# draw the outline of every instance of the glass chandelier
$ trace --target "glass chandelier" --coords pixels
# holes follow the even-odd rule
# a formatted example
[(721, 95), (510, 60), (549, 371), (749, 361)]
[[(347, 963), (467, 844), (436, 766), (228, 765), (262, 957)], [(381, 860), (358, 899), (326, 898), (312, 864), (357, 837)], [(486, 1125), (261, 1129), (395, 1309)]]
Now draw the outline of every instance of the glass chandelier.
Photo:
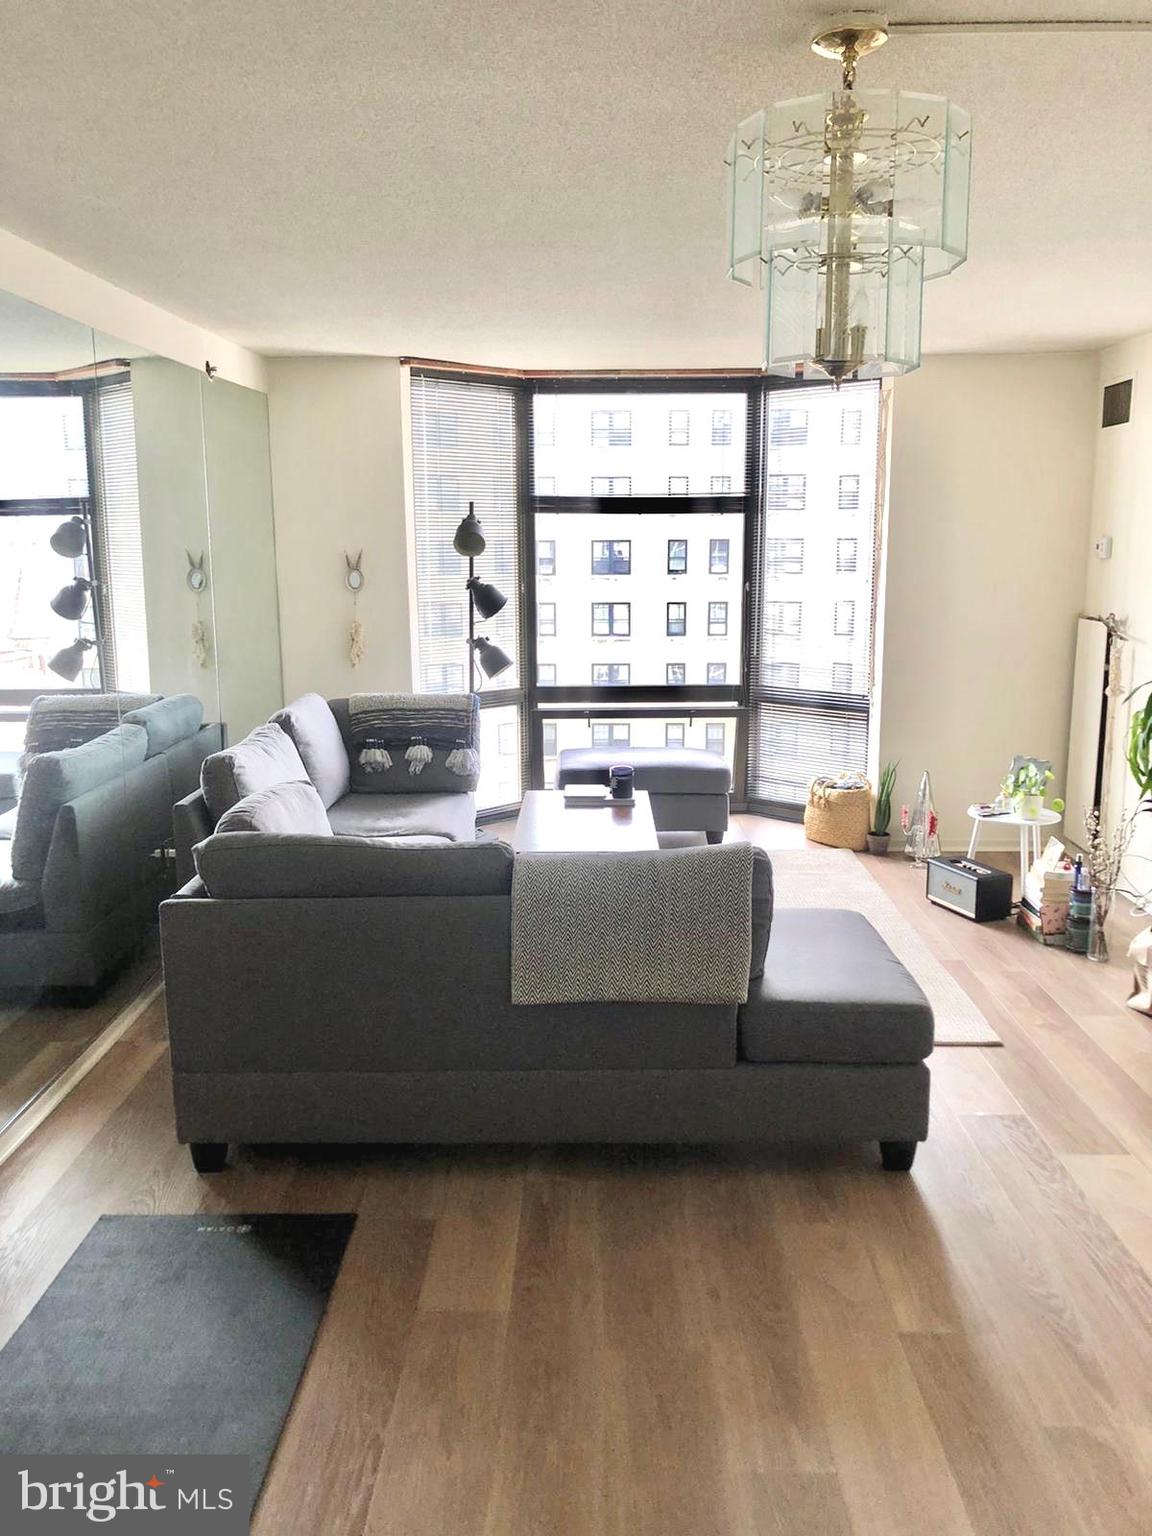
[(814, 52), (842, 63), (841, 89), (774, 104), (740, 123), (728, 148), (731, 179), (729, 277), (745, 285), (762, 285), (766, 292), (765, 371), (803, 379), (868, 379), (910, 372), (920, 365), (922, 283), (950, 272), (966, 259), (971, 133), (969, 114), (940, 96), (893, 90), (855, 90), (856, 61), (887, 42), (887, 22), (881, 17), (855, 12), (830, 19), (811, 43)]

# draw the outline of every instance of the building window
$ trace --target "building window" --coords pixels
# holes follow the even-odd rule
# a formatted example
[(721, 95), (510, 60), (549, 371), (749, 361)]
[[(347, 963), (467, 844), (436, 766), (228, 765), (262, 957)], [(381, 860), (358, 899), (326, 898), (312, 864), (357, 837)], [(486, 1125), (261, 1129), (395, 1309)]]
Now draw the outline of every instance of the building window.
[(556, 664), (539, 662), (537, 666), (537, 681), (539, 686), (556, 686)]
[(514, 720), (506, 723), (500, 723), (497, 728), (498, 740), (498, 753), (503, 756), (510, 756), (515, 754), (517, 742), (518, 726)]
[(711, 475), (710, 486), (711, 494), (716, 495), (729, 494), (731, 491), (731, 477), (728, 475)]
[(536, 475), (536, 496), (554, 495), (556, 490), (556, 481), (555, 476)]
[(799, 686), (799, 664), (794, 662), (783, 662), (775, 661), (766, 664), (764, 670), (765, 681), (768, 686), (774, 688), (795, 688)]
[(685, 744), (685, 727), (683, 723), (666, 722), (665, 727), (665, 747), (682, 748)]
[(725, 685), (727, 668), (725, 662), (708, 662), (706, 679), (709, 686)]
[(668, 411), (668, 440), (669, 446), (688, 446), (690, 438), (690, 411), (681, 409)]
[(666, 686), (684, 686), (686, 679), (686, 664), (682, 662), (666, 663)]
[(686, 636), (686, 604), (682, 602), (668, 602), (666, 613), (666, 635), (671, 636)]
[(424, 669), (425, 688), (429, 691), (440, 692), (462, 691), (464, 684), (464, 663), (442, 663), (426, 665)]
[(538, 604), (538, 636), (543, 638), (556, 637), (556, 604), (551, 602)]
[(851, 600), (843, 600), (835, 603), (834, 608), (834, 631), (837, 636), (848, 637), (854, 635), (855, 621), (855, 602)]
[(726, 728), (724, 722), (712, 722), (706, 724), (705, 733), (706, 738), (705, 742), (706, 750), (710, 752), (722, 754), (725, 752), (726, 738)]
[(726, 636), (728, 632), (728, 605), (726, 601), (720, 602), (709, 602), (708, 607), (708, 635), (717, 637)]
[(667, 574), (684, 574), (687, 570), (687, 541), (683, 539), (668, 539), (667, 544)]
[(837, 662), (832, 664), (832, 684), (833, 690), (842, 693), (852, 693), (853, 669), (851, 663)]
[(765, 629), (768, 634), (797, 638), (801, 635), (802, 617), (802, 604), (797, 601), (766, 602), (764, 606), (765, 622)]
[(630, 683), (630, 664), (624, 663), (594, 663), (591, 670), (592, 674), (592, 685), (597, 686), (626, 685)]
[(733, 412), (729, 409), (716, 409), (712, 411), (711, 440), (713, 446), (730, 446), (732, 442)]
[(859, 475), (852, 474), (839, 476), (839, 494), (838, 503), (840, 511), (849, 512), (858, 512), (860, 502), (860, 479)]
[(591, 569), (593, 575), (624, 575), (631, 573), (631, 542), (627, 540), (593, 540), (592, 545), (592, 558)]
[(804, 542), (803, 538), (775, 539), (765, 540), (765, 573), (770, 578), (778, 578), (788, 575), (802, 575), (804, 566)]
[(769, 416), (769, 445), (773, 448), (806, 445), (808, 438), (808, 414), (806, 410), (792, 409), (772, 409)]
[(538, 396), (534, 402), (533, 413), (533, 425), (534, 441), (537, 447), (554, 447), (556, 442), (555, 429), (555, 415), (554, 410), (543, 407)]
[(554, 576), (556, 572), (556, 546), (554, 540), (540, 540), (537, 544), (537, 571), (540, 576)]
[(611, 747), (626, 746), (630, 744), (630, 727), (629, 723), (608, 722), (610, 723), (593, 723), (592, 728), (592, 746), (597, 747)]
[(837, 538), (836, 569), (838, 573), (855, 573), (857, 569), (857, 560), (858, 542), (856, 538)]
[(632, 441), (632, 414), (630, 410), (594, 410), (591, 414), (591, 441), (594, 446), (610, 446), (615, 447), (630, 446)]
[(729, 559), (730, 541), (726, 538), (714, 538), (709, 541), (709, 573), (714, 574), (729, 574)]
[(464, 612), (462, 604), (447, 602), (435, 602), (428, 604), (427, 635), (439, 637), (461, 637), (464, 633)]
[(630, 603), (624, 602), (592, 603), (592, 635), (597, 636), (630, 636)]
[(668, 495), (681, 495), (686, 496), (689, 492), (689, 478), (686, 476), (668, 476)]
[(806, 494), (806, 476), (802, 474), (769, 474), (768, 480), (766, 503), (768, 512), (801, 511), (805, 510)]
[(862, 439), (862, 411), (858, 409), (844, 408), (841, 414), (841, 426), (840, 441), (843, 446), (858, 446)]
[(547, 759), (557, 757), (557, 722), (542, 722), (543, 756)]
[(592, 493), (593, 497), (627, 496), (631, 495), (631, 476), (593, 476), (591, 480)]

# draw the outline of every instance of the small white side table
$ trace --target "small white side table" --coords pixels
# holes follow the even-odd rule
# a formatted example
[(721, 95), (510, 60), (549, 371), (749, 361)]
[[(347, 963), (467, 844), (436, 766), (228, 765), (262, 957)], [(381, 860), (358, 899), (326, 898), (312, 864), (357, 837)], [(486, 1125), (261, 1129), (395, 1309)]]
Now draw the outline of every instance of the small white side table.
[(1043, 809), (1034, 817), (1025, 817), (1013, 812), (998, 814), (981, 813), (974, 804), (966, 811), (973, 823), (967, 855), (970, 860), (975, 857), (981, 828), (988, 824), (1017, 827), (1019, 832), (1020, 881), (1022, 898), (1025, 879), (1031, 864), (1041, 854), (1040, 828), (1058, 825), (1063, 817), (1053, 810)]

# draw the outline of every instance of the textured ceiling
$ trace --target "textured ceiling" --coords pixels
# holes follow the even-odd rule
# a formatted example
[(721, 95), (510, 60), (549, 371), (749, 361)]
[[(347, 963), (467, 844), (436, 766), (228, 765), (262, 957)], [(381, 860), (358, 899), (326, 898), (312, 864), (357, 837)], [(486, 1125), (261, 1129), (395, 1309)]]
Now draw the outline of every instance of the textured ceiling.
[[(180, 315), (260, 350), (408, 354), (528, 366), (725, 366), (758, 362), (758, 300), (725, 280), (723, 154), (731, 125), (762, 103), (830, 85), (835, 71), (806, 52), (813, 21), (832, 6), (742, 0), (471, 0), (11, 0), (0, 0), (0, 225)], [(1152, 34), (902, 36), (861, 66), (861, 83), (944, 92), (973, 111), (975, 133), (970, 261), (956, 274), (926, 288), (925, 348), (965, 352), (1089, 346), (1152, 328), (1152, 115), (1147, 111)], [(915, 17), (1120, 16), (1152, 18), (1152, 0), (1033, 4), (915, 0)]]

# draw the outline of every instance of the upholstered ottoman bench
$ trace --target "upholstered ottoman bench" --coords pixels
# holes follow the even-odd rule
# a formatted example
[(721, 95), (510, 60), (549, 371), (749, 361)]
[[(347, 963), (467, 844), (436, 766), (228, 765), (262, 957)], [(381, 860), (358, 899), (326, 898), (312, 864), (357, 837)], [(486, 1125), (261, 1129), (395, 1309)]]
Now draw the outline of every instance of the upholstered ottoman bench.
[(725, 760), (713, 752), (688, 748), (623, 748), (563, 749), (559, 755), (556, 780), (558, 789), (573, 784), (608, 783), (610, 767), (627, 764), (634, 769), (636, 788), (649, 792), (655, 825), (658, 831), (703, 830), (710, 843), (720, 843), (728, 824), (731, 772)]

